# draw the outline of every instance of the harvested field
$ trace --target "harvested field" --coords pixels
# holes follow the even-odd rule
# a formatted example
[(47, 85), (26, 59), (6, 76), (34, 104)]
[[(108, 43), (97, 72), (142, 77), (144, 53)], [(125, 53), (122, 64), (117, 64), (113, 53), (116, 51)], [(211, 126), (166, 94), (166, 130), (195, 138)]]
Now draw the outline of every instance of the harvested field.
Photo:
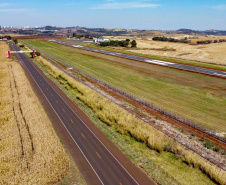
[(146, 64), (134, 61), (107, 56), (72, 48), (53, 43), (36, 41), (29, 40), (28, 42), (50, 53), (76, 67), (106, 82), (153, 103), (160, 107), (171, 111), (184, 117), (192, 120), (214, 130), (225, 131), (225, 122), (226, 116), (224, 110), (226, 107), (226, 98), (225, 80), (199, 74), (195, 74), (187, 72)]
[[(169, 38), (171, 37), (177, 39), (184, 39), (186, 36), (191, 42), (191, 44), (195, 44), (198, 41), (212, 40), (212, 41), (216, 40), (218, 41), (221, 39), (226, 39), (226, 36), (218, 36), (210, 35), (206, 36), (196, 35), (189, 35), (173, 34), (175, 35), (169, 34), (171, 35), (160, 33), (155, 33), (155, 34), (144, 37), (146, 39), (143, 39), (139, 37), (119, 36), (115, 37), (109, 36), (107, 38), (115, 40), (123, 40), (127, 38), (131, 39), (129, 40), (135, 39), (137, 42), (137, 49), (127, 50), (137, 53), (145, 54), (162, 56), (169, 57), (174, 57), (183, 59), (200, 61), (205, 62), (211, 63), (222, 64), (226, 65), (226, 60), (225, 62), (226, 55), (224, 51), (225, 51), (226, 46), (226, 42), (198, 45), (192, 45), (180, 43), (164, 42), (158, 41), (154, 41), (152, 40), (152, 36), (164, 36)], [(175, 51), (169, 50), (164, 52), (163, 48), (173, 49), (177, 50)]]
[(5, 57), (5, 53), (8, 48), (7, 44), (2, 42), (0, 45), (0, 102), (0, 152), (0, 184), (54, 184), (61, 181), (67, 173), (70, 165), (69, 158), (56, 134), (48, 117), (40, 103), (37, 97), (34, 93), (19, 63), (13, 62)]
[[(226, 53), (224, 52), (226, 48), (226, 42), (201, 45), (192, 45), (180, 43), (163, 42), (159, 41), (145, 40), (143, 40), (139, 39), (141, 40), (136, 40), (137, 42), (137, 50), (135, 49), (128, 49), (128, 51), (131, 51), (137, 53), (145, 54), (162, 56), (167, 57), (174, 57), (183, 59), (200, 61), (205, 62), (211, 63), (222, 64), (226, 65)], [(208, 38), (206, 39), (198, 39), (201, 40), (208, 40)], [(169, 49), (165, 51), (164, 52), (164, 48)], [(174, 49), (175, 51), (172, 50)]]

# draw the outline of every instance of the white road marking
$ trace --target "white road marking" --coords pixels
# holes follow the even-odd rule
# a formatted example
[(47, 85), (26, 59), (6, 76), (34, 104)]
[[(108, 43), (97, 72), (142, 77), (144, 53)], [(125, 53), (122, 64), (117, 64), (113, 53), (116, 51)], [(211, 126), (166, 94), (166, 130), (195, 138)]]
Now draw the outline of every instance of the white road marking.
[[(63, 99), (54, 89), (49, 83), (49, 82), (44, 79), (45, 81), (55, 92), (64, 102), (69, 108), (77, 117), (85, 126), (93, 135), (101, 144), (109, 153), (117, 162), (125, 171), (134, 181), (137, 185), (138, 184), (137, 182), (125, 168), (118, 160), (109, 150), (93, 132), (78, 116), (71, 108)], [(81, 149), (75, 140), (66, 126), (58, 114), (55, 109), (50, 102), (41, 88), (38, 84), (34, 77), (29, 70), (28, 71), (31, 75), (41, 91), (53, 109), (54, 111), (57, 115), (60, 120), (71, 137), (76, 145), (77, 145), (79, 149), (89, 164), (100, 181), (103, 185), (105, 185), (104, 184), (97, 173), (94, 169), (90, 162), (89, 161), (86, 156)], [(30, 64), (36, 69), (32, 63)], [(39, 71), (38, 70), (39, 75), (43, 76), (39, 73)], [(27, 69), (29, 68), (25, 65)]]
[(172, 64), (176, 64), (174, 63), (168, 62), (156, 60), (145, 60), (145, 62), (150, 63), (152, 63), (166, 66)]

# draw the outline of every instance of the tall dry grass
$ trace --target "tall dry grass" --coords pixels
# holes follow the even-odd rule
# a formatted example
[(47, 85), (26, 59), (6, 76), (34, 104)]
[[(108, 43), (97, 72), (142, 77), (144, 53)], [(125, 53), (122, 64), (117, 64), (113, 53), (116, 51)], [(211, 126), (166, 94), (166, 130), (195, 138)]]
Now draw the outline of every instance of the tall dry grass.
[(226, 172), (215, 166), (210, 163), (203, 158), (189, 150), (184, 147), (178, 143), (174, 142), (171, 138), (164, 136), (164, 134), (150, 126), (139, 120), (134, 116), (110, 101), (94, 91), (88, 87), (74, 80), (74, 79), (67, 75), (44, 59), (38, 58), (37, 61), (42, 63), (46, 68), (49, 73), (55, 78), (62, 81), (64, 78), (64, 83), (77, 91), (76, 94), (77, 98), (84, 102), (88, 106), (98, 115), (99, 119), (110, 126), (114, 126), (120, 134), (125, 134), (129, 135), (139, 141), (147, 144), (150, 148), (155, 150), (159, 152), (163, 152), (167, 151), (179, 156), (185, 163), (201, 170), (211, 178), (211, 179), (220, 184), (226, 184)]
[(69, 167), (69, 159), (53, 128), (51, 123), (37, 97), (34, 93), (20, 65), (14, 62), (10, 62), (0, 61), (0, 184), (54, 184), (63, 179)]

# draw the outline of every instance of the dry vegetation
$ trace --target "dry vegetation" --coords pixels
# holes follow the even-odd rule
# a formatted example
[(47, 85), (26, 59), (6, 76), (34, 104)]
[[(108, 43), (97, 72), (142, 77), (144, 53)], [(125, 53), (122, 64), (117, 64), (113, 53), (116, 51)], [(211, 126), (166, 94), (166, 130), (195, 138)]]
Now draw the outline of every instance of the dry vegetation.
[(20, 65), (5, 58), (5, 54), (8, 49), (6, 43), (0, 43), (0, 104), (0, 180), (0, 184), (54, 184), (63, 179), (69, 167), (69, 159), (52, 126), (50, 121), (45, 112), (38, 99), (34, 93)]
[(170, 152), (176, 155), (180, 158), (187, 164), (199, 169), (205, 174), (207, 174), (211, 179), (220, 184), (226, 184), (226, 172), (211, 164), (207, 161), (198, 155), (186, 149), (182, 146), (175, 142), (171, 139), (165, 136), (160, 132), (156, 130), (152, 127), (139, 120), (132, 115), (110, 101), (94, 91), (80, 83), (76, 81), (61, 71), (47, 61), (39, 58), (38, 61), (42, 63), (53, 77), (58, 80), (67, 87), (71, 88), (75, 93), (78, 99), (82, 101), (88, 106), (96, 113), (100, 120), (108, 125), (113, 127), (120, 133), (125, 135), (129, 135), (134, 138), (138, 141), (144, 143), (152, 149), (161, 152)]
[[(226, 51), (225, 53), (226, 46), (226, 42), (201, 45), (192, 45), (180, 43), (164, 42), (156, 41), (152, 41), (152, 37), (149, 37), (145, 39), (139, 38), (135, 38), (137, 42), (137, 49), (129, 50), (130, 51), (143, 54), (158, 55), (158, 56), (173, 57), (190, 60), (194, 60), (206, 62), (211, 63), (221, 64), (225, 64), (226, 66)], [(196, 36), (198, 37), (194, 39), (190, 39), (192, 43), (194, 43), (198, 41), (209, 40), (213, 40), (226, 39), (226, 36), (210, 36), (206, 37), (202, 36)], [(176, 36), (168, 35), (164, 35), (167, 37), (172, 37), (177, 39), (181, 39), (187, 37), (189, 38), (189, 35), (174, 35)], [(111, 39), (119, 40), (123, 40), (127, 37), (115, 37)], [(134, 38), (129, 38), (132, 39)], [(174, 49), (175, 51), (172, 50)]]

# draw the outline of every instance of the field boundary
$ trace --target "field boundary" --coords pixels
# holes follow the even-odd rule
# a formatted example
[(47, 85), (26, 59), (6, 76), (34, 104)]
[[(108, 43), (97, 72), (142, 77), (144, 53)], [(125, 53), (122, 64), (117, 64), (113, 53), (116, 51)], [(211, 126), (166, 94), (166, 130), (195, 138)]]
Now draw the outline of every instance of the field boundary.
[(192, 121), (182, 117), (169, 111), (163, 109), (159, 107), (140, 98), (134, 96), (111, 85), (100, 80), (84, 72), (83, 71), (72, 66), (58, 58), (36, 47), (25, 42), (25, 41), (21, 41), (31, 47), (33, 47), (43, 53), (54, 59), (59, 62), (62, 63), (69, 68), (71, 68), (77, 72), (91, 79), (95, 82), (104, 86), (120, 94), (137, 102), (143, 105), (160, 113), (171, 118), (184, 124), (202, 132), (203, 132), (204, 135), (208, 135), (218, 140), (223, 142), (225, 145), (226, 141), (226, 138), (223, 138), (216, 135), (212, 134), (207, 130), (203, 128), (196, 123)]
[[(151, 59), (164, 60), (162, 61), (173, 62), (171, 61), (175, 59), (177, 60), (181, 60), (195, 62), (199, 62), (204, 64), (219, 65), (225, 67), (226, 67), (226, 64), (217, 64), (209, 62), (205, 62), (197, 60), (188, 60), (177, 57), (170, 58), (172, 57), (157, 56), (157, 55), (152, 57), (147, 54), (143, 54), (139, 55), (141, 53), (137, 53), (125, 50), (126, 52), (130, 52), (129, 55), (138, 56), (147, 58)], [(213, 68), (214, 67), (199, 66), (201, 65), (192, 64), (182, 63), (184, 62), (172, 61), (179, 64), (181, 64), (188, 65), (197, 67), (201, 67), (211, 69), (222, 71), (226, 71), (226, 68), (225, 70)], [(115, 49), (113, 48), (109, 48), (109, 50), (105, 49), (106, 48), (101, 48), (101, 49), (106, 51), (111, 51)], [(100, 49), (100, 48), (93, 47), (87, 44), (86, 43), (86, 47), (88, 47), (96, 49)], [(125, 53), (121, 51), (117, 50), (118, 51), (114, 51), (112, 52), (117, 52), (125, 54), (129, 54), (127, 53)]]

